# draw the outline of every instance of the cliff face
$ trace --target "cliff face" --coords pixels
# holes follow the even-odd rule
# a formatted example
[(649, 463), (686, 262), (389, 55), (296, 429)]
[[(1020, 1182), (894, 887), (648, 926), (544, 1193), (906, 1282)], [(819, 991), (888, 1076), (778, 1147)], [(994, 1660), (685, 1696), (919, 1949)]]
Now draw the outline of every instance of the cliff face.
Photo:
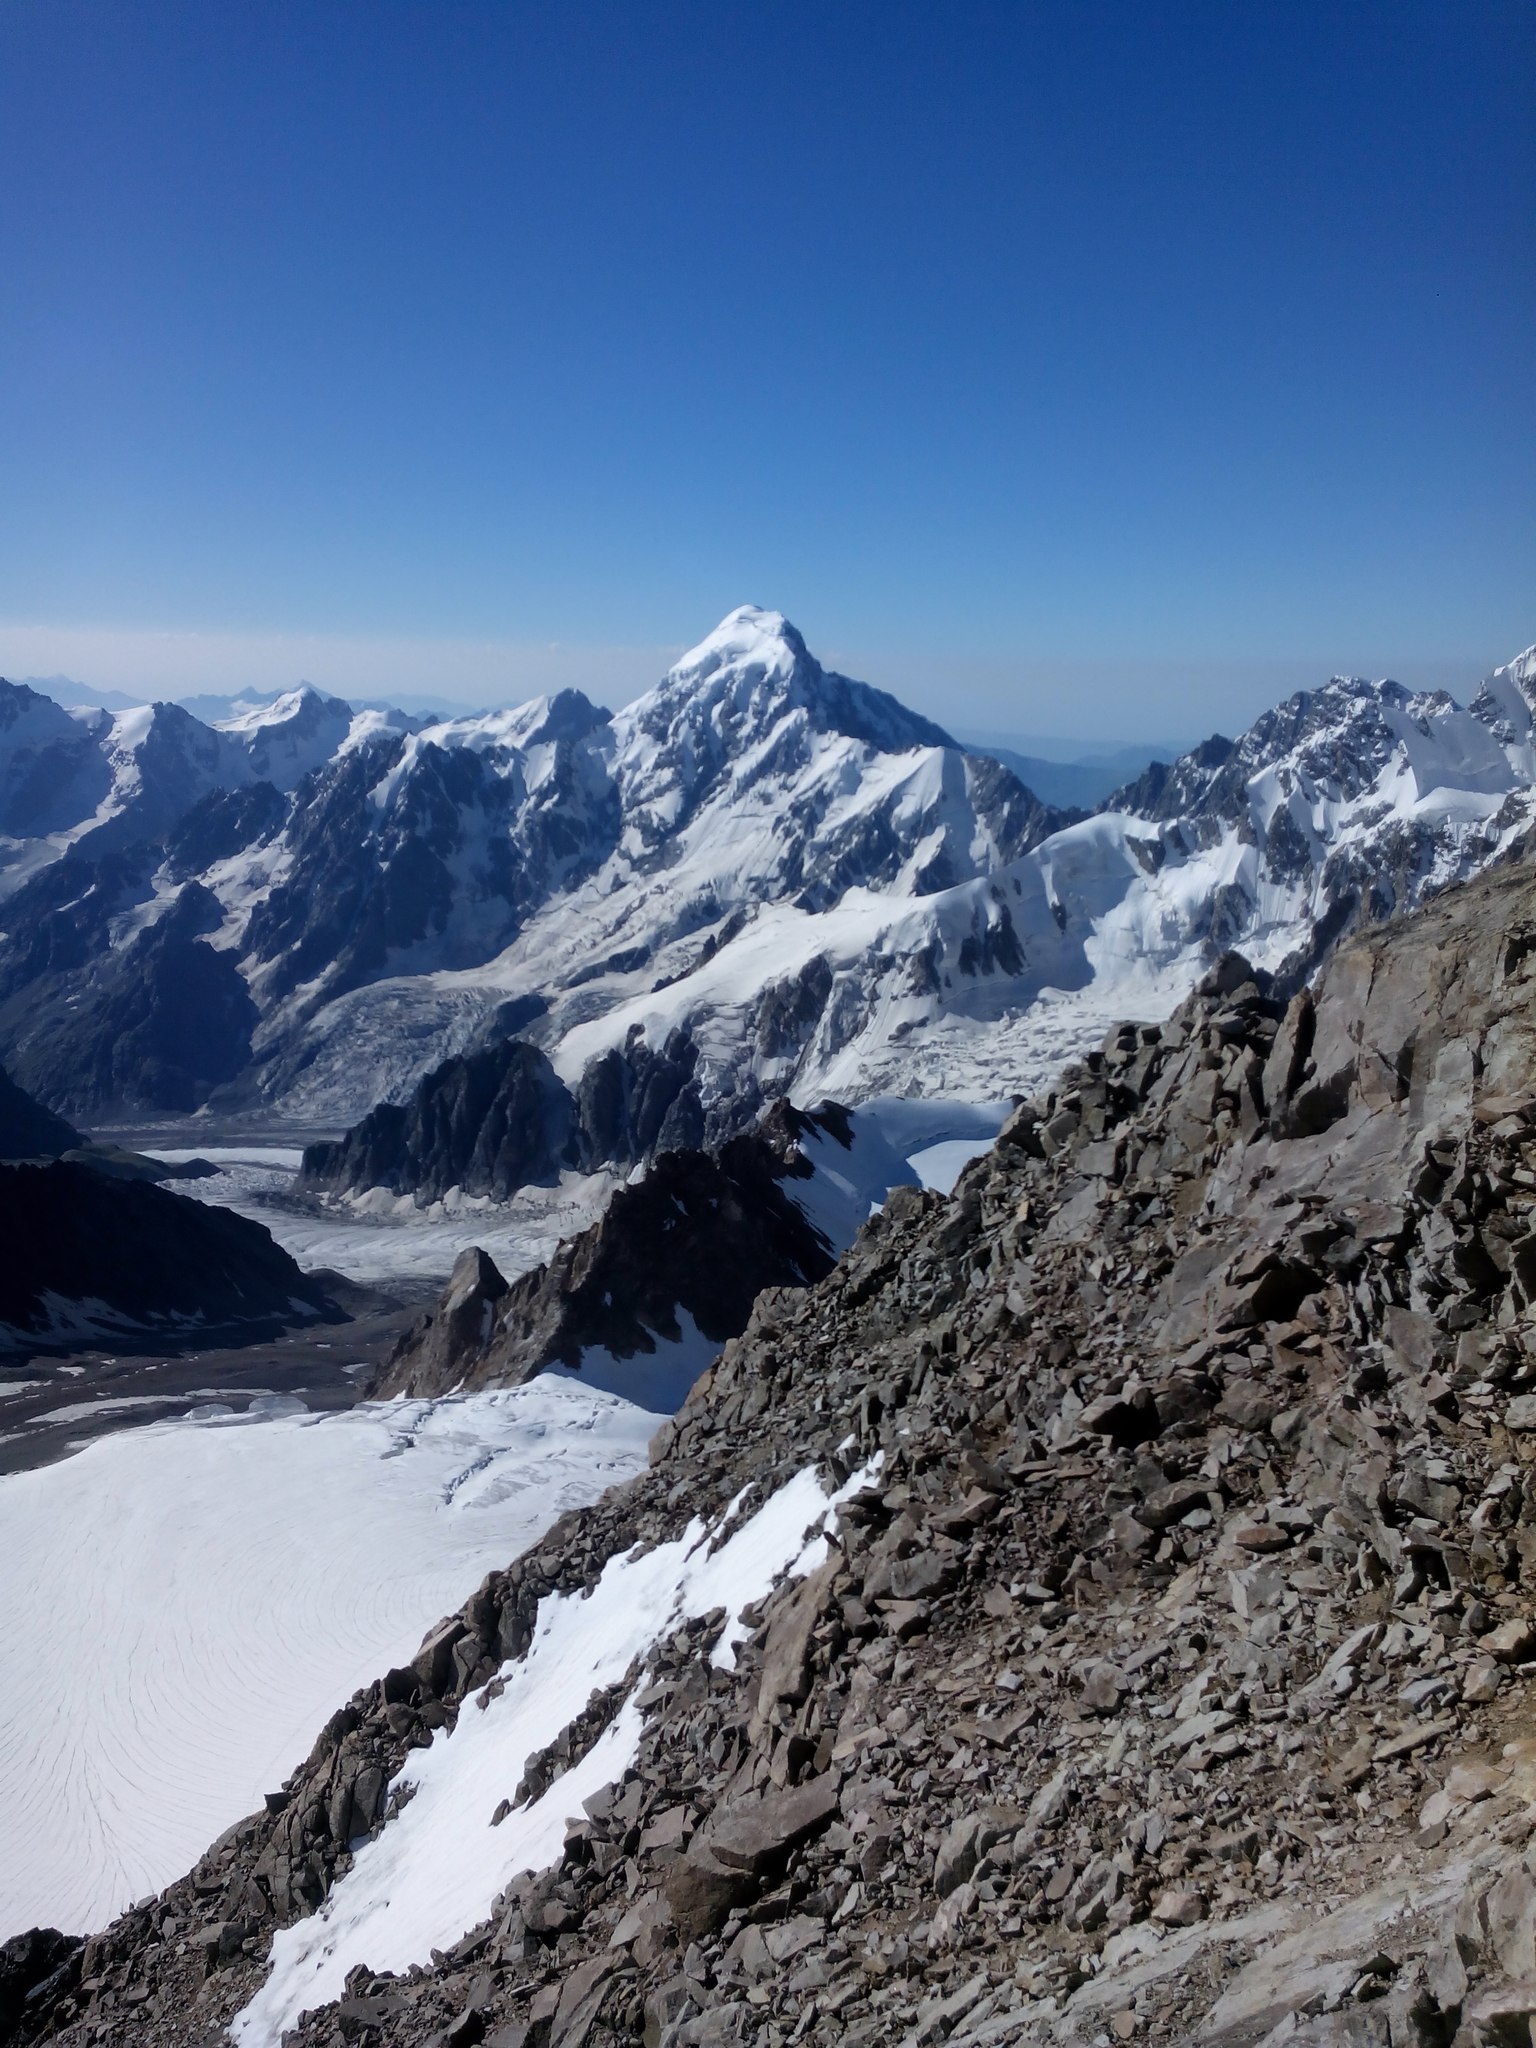
[(4, 1069), (0, 1067), (0, 1160), (55, 1158), (81, 1144), (80, 1136), (67, 1121), (51, 1112), (16, 1085)]
[(447, 1060), (418, 1084), (408, 1104), (379, 1104), (340, 1139), (312, 1144), (304, 1153), (301, 1185), (314, 1192), (356, 1192), (378, 1187), (432, 1201), (455, 1189), (504, 1201), (524, 1186), (553, 1184), (565, 1168), (589, 1172), (603, 1165), (629, 1167), (653, 1153), (699, 1145), (707, 1122), (691, 1077), (698, 1055), (684, 1034), (675, 1033), (659, 1053), (640, 1042), (622, 1052), (613, 1050), (590, 1065), (574, 1092), (564, 1086), (544, 1052), (513, 1037)]
[[(1166, 1028), (1125, 1027), (1014, 1119), (948, 1198), (900, 1192), (819, 1285), (770, 1291), (653, 1446), (650, 1474), (562, 1524), (331, 1720), (305, 1767), (168, 1892), (69, 1956), (27, 2004), (19, 2038), (190, 2048), (309, 1958), (346, 1983), (297, 2024), (293, 2040), (532, 2044), (877, 2043), (1205, 2043), (1207, 2048), (1462, 2048), (1527, 2039), (1536, 2005), (1536, 1749), (1530, 1738), (1536, 1516), (1536, 876), (1520, 866), (1447, 894), (1419, 918), (1347, 943), (1311, 995), (1283, 1007), (1231, 963)], [(369, 1953), (358, 1901), (375, 1881), (360, 1838), (406, 1839), (395, 1774), (435, 1734), (447, 1770), (537, 1671), (539, 1632), (603, 1574), (734, 1523), (812, 1464), (846, 1492), (824, 1552), (743, 1617), (739, 1648), (720, 1648), (729, 1610), (660, 1609), (629, 1667), (518, 1768), (471, 1777), (454, 1855), (505, 1825), (507, 1854), (478, 1926), (390, 1974)], [(559, 1852), (518, 1871), (519, 1814), (559, 1814), (562, 1782), (576, 1771)]]

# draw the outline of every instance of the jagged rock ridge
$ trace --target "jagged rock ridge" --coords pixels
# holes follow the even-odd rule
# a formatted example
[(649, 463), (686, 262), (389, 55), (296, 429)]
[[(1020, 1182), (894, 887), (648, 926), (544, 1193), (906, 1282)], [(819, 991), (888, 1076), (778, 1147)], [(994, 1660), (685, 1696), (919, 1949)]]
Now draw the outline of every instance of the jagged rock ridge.
[(617, 1190), (599, 1220), (560, 1248), (554, 1260), (508, 1283), (483, 1251), (465, 1251), (438, 1307), (403, 1337), (375, 1393), (429, 1396), (460, 1388), (515, 1384), (554, 1364), (578, 1370), (589, 1352), (620, 1362), (682, 1341), (684, 1321), (716, 1348), (745, 1328), (755, 1300), (766, 1288), (807, 1286), (832, 1269), (833, 1251), (785, 1186), (813, 1172), (800, 1146), (813, 1128), (846, 1145), (846, 1116), (831, 1105), (812, 1118), (781, 1101), (751, 1133), (735, 1136), (713, 1152), (692, 1148), (662, 1151), (642, 1181)]
[[(642, 1041), (593, 1061), (574, 1093), (564, 1085), (544, 1052), (517, 1037), (447, 1060), (419, 1083), (408, 1105), (380, 1104), (338, 1141), (322, 1141), (306, 1148), (299, 1186), (328, 1194), (381, 1187), (432, 1201), (454, 1191), (506, 1200), (521, 1187), (553, 1183), (564, 1170), (590, 1172), (602, 1166), (628, 1168), (656, 1154), (701, 1145), (709, 1123), (694, 1078), (698, 1052), (682, 1034), (654, 1051)], [(713, 1105), (716, 1122), (756, 1105)]]
[(1163, 1027), (1127, 1026), (1018, 1115), (948, 1199), (897, 1195), (823, 1283), (769, 1293), (654, 1446), (651, 1474), (559, 1526), (331, 1721), (305, 1767), (179, 1884), (75, 1953), (26, 2015), (23, 2038), (189, 2044), (244, 2007), (264, 1976), (271, 1928), (348, 1897), (369, 1879), (350, 1845), (392, 1827), (389, 1782), (405, 1756), (513, 1678), (551, 1592), (589, 1587), (609, 1559), (654, 1547), (819, 1459), (838, 1479), (883, 1460), (844, 1510), (824, 1564), (746, 1617), (750, 1638), (726, 1669), (709, 1658), (725, 1616), (705, 1615), (656, 1642), (620, 1687), (594, 1697), (517, 1785), (480, 1787), (487, 1815), (553, 1785), (638, 1701), (639, 1743), (612, 1790), (575, 1805), (559, 1859), (510, 1881), (454, 1947), (395, 1977), (356, 1956), (345, 1998), (304, 2018), (294, 2041), (620, 2043), (1099, 2043), (1467, 2048), (1517, 2039), (1536, 2010), (1536, 1763), (1526, 1731), (1536, 1632), (1529, 1591), (1536, 1493), (1536, 1083), (1536, 881), (1523, 865), (1449, 892), (1419, 916), (1347, 942), (1313, 994), (1283, 1005), (1247, 967), (1231, 967)]

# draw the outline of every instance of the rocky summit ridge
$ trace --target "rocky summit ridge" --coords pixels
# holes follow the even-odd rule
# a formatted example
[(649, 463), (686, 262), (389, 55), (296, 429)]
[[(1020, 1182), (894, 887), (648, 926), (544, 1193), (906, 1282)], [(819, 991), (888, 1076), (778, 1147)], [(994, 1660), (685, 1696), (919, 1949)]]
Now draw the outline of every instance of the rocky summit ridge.
[(209, 2048), (263, 1986), (275, 1937), (329, 1901), (335, 1942), (370, 1852), (411, 1811), (391, 1784), (416, 1747), (457, 1744), (519, 1676), (565, 1595), (696, 1530), (720, 1529), (813, 1464), (844, 1496), (824, 1552), (743, 1616), (744, 1641), (717, 1657), (726, 1610), (675, 1620), (536, 1753), (478, 1783), (463, 1850), (612, 1753), (613, 1782), (571, 1800), (550, 1861), (504, 1878), (463, 1937), (392, 1973), (345, 1948), (346, 1986), (297, 2022), (292, 2041), (513, 2048), (827, 2044), (1203, 2043), (1203, 2048), (1485, 2048), (1528, 2039), (1536, 2004), (1536, 1228), (1536, 874), (1522, 861), (1447, 891), (1423, 911), (1346, 941), (1312, 988), (1282, 1002), (1262, 973), (1228, 957), (1164, 1026), (1127, 1025), (1019, 1110), (950, 1196), (896, 1194), (825, 1280), (768, 1293), (652, 1445), (650, 1472), (558, 1525), (329, 1721), (307, 1762), (184, 1878), (83, 1945), (39, 1934), (0, 1953), (14, 2040)]

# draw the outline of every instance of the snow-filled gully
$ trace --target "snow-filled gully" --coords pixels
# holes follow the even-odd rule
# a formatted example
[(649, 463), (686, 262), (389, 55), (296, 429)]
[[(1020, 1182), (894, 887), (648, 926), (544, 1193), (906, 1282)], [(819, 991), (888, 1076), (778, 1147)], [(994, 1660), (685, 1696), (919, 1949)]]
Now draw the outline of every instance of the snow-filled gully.
[(581, 1815), (583, 1801), (621, 1776), (638, 1754), (644, 1721), (631, 1692), (593, 1748), (539, 1798), (492, 1826), (492, 1813), (517, 1788), (527, 1757), (550, 1743), (582, 1710), (593, 1691), (622, 1681), (634, 1662), (681, 1621), (723, 1607), (730, 1617), (711, 1654), (716, 1664), (729, 1669), (746, 1632), (739, 1615), (785, 1576), (802, 1576), (828, 1556), (826, 1531), (837, 1504), (869, 1486), (879, 1460), (828, 1494), (813, 1468), (802, 1470), (737, 1527), (741, 1496), (712, 1527), (695, 1518), (677, 1541), (613, 1558), (587, 1595), (553, 1594), (544, 1600), (527, 1654), (503, 1667), (499, 1695), (484, 1690), (465, 1702), (455, 1726), (409, 1759), (393, 1783), (414, 1788), (409, 1802), (368, 1842), (318, 1912), (276, 1934), (267, 1982), (232, 2025), (237, 2048), (274, 2048), (303, 2011), (339, 1998), (354, 1965), (399, 1973), (452, 1945), (487, 1915), (497, 1895), (517, 1873), (540, 1869), (559, 1857), (568, 1821)]

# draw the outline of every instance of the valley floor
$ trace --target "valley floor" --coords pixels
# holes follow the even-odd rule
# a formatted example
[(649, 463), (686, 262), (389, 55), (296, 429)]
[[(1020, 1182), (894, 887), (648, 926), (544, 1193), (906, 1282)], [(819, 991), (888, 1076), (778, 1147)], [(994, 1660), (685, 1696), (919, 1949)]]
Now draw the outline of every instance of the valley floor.
[(260, 1342), (202, 1348), (74, 1351), (68, 1357), (40, 1354), (0, 1363), (0, 1478), (66, 1458), (105, 1434), (189, 1415), (206, 1420), (222, 1412), (251, 1419), (286, 1412), (327, 1413), (351, 1408), (419, 1307), (417, 1299), (396, 1306), (383, 1302), (345, 1323), (295, 1328)]
[(505, 1205), (472, 1199), (418, 1208), (410, 1196), (392, 1197), (380, 1189), (346, 1204), (295, 1199), (290, 1190), (302, 1160), (302, 1145), (265, 1142), (204, 1143), (194, 1128), (138, 1140), (168, 1164), (202, 1159), (220, 1169), (214, 1177), (176, 1183), (178, 1191), (227, 1207), (258, 1222), (306, 1269), (329, 1268), (360, 1284), (413, 1288), (423, 1293), (442, 1284), (459, 1253), (473, 1244), (485, 1249), (508, 1276), (547, 1261), (561, 1239), (575, 1234), (594, 1220), (617, 1181), (611, 1174), (566, 1175), (557, 1188), (529, 1188)]

